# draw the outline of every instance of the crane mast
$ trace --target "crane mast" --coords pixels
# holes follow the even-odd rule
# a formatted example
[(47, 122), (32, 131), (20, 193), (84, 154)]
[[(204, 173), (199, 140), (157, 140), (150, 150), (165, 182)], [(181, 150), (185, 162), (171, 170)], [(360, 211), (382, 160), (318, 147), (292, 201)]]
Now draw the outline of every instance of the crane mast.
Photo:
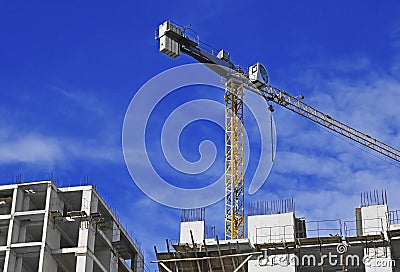
[(160, 41), (160, 51), (175, 59), (181, 52), (192, 57), (226, 79), (225, 94), (226, 117), (225, 128), (225, 239), (233, 239), (244, 238), (244, 126), (243, 107), (244, 89), (254, 92), (268, 101), (284, 107), (316, 123), (396, 161), (400, 163), (400, 151), (375, 139), (370, 136), (343, 123), (338, 121), (301, 101), (301, 99), (270, 85), (267, 72), (264, 66), (259, 63), (251, 66), (248, 73), (230, 61), (229, 53), (223, 50), (216, 55), (201, 48), (199, 39), (195, 40), (188, 37), (185, 33), (187, 29), (167, 21), (160, 25), (155, 38)]
[(242, 82), (234, 78), (230, 78), (226, 83), (225, 96), (226, 113), (225, 130), (225, 188), (226, 192), (225, 196), (226, 200), (225, 206), (225, 238), (228, 239), (244, 238), (244, 151), (244, 127), (243, 104), (244, 90)]

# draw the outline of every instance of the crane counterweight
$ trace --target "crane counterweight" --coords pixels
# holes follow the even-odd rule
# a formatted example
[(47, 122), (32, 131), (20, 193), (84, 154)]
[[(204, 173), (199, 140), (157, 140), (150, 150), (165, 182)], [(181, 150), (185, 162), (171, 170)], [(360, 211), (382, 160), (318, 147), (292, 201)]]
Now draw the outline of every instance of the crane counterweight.
[(159, 33), (158, 37), (160, 42), (160, 52), (164, 53), (173, 58), (177, 58), (180, 54), (180, 44), (166, 35), (166, 32), (170, 31), (179, 34), (177, 35), (181, 35), (181, 31), (179, 27), (174, 25), (168, 21), (165, 22), (159, 26), (158, 33)]

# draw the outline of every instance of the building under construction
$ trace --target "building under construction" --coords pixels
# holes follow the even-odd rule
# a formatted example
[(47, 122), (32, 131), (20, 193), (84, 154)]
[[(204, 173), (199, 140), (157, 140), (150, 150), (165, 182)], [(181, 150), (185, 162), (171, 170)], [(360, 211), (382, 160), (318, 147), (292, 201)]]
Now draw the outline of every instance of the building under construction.
[(247, 223), (247, 238), (243, 239), (221, 240), (214, 234), (207, 233), (204, 218), (204, 210), (195, 210), (185, 211), (182, 218), (179, 242), (175, 243), (167, 242), (167, 252), (160, 252), (155, 248), (159, 272), (194, 271), (235, 272), (314, 271), (400, 271), (400, 225), (399, 219), (400, 211), (388, 211), (386, 193), (374, 191), (375, 192), (361, 194), (361, 205), (355, 209), (355, 217), (352, 221), (332, 220), (309, 221), (305, 218), (297, 218), (295, 214), (294, 202), (291, 200), (255, 203), (249, 205)]
[[(385, 193), (376, 191), (366, 194), (362, 194), (360, 207), (356, 208), (354, 221), (332, 220), (308, 221), (304, 218), (295, 217), (294, 201), (264, 202), (250, 205), (247, 220), (247, 238), (245, 238), (244, 193), (245, 189), (244, 144), (244, 90), (258, 95), (265, 103), (265, 109), (272, 113), (274, 109), (273, 104), (283, 107), (323, 127), (393, 160), (400, 163), (400, 151), (360, 131), (341, 122), (305, 103), (303, 95), (292, 95), (271, 85), (266, 67), (259, 62), (253, 64), (246, 70), (232, 61), (229, 53), (225, 49), (219, 50), (200, 40), (199, 35), (190, 26), (184, 27), (170, 21), (165, 21), (159, 27), (156, 33), (160, 52), (174, 58), (184, 54), (203, 64), (223, 79), (225, 92), (225, 240), (220, 240), (215, 236), (207, 238), (203, 210), (186, 211), (181, 224), (180, 239), (177, 243), (167, 242), (167, 252), (160, 252), (155, 249), (160, 272), (193, 271), (237, 272), (242, 271), (390, 271), (400, 271), (400, 225), (397, 221), (397, 211), (389, 212)], [(270, 141), (274, 142), (273, 132)]]
[(0, 271), (11, 272), (68, 272), (72, 271), (87, 272), (142, 272), (144, 265), (143, 254), (96, 191), (93, 186), (82, 186), (63, 188), (59, 188), (51, 181), (35, 182), (0, 186)]

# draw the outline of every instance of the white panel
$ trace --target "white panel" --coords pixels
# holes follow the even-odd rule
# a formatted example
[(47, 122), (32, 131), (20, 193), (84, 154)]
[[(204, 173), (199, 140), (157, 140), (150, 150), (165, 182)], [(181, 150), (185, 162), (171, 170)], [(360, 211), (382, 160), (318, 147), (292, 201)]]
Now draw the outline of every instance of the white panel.
[(293, 212), (288, 213), (279, 214), (263, 215), (248, 216), (248, 237), (252, 244), (257, 244), (279, 242), (289, 242), (294, 241), (295, 235), (295, 217)]
[(373, 206), (361, 207), (362, 227), (363, 235), (372, 235), (379, 234), (383, 231), (387, 231), (388, 222), (387, 217), (388, 209), (387, 205), (375, 205)]
[(194, 221), (192, 222), (181, 222), (180, 239), (180, 243), (187, 243), (192, 244), (192, 240), (191, 238), (190, 231), (192, 231), (193, 238), (195, 243), (202, 243), (204, 239), (204, 235), (205, 223), (204, 221)]
[(390, 230), (399, 230), (400, 228), (400, 224), (391, 224), (390, 226)]
[(365, 265), (365, 271), (368, 272), (391, 272), (393, 267), (394, 267), (394, 262), (391, 258), (390, 248), (380, 247), (379, 247), (374, 249), (375, 248), (364, 249), (364, 257), (363, 261)]
[(254, 260), (248, 260), (248, 272), (277, 272), (275, 271), (284, 272), (296, 272), (296, 265), (295, 258), (296, 258), (294, 254), (279, 254), (275, 255), (268, 256), (268, 259), (258, 258)]

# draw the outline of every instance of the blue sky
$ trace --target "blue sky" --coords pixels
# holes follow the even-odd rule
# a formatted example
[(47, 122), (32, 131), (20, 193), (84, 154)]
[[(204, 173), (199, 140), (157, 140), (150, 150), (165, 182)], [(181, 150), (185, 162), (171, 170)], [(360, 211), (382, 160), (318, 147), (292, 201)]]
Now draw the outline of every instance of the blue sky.
[[(190, 24), (200, 35), (200, 39), (216, 47), (228, 50), (234, 62), (246, 67), (258, 61), (266, 65), (273, 85), (294, 94), (304, 93), (306, 102), (331, 116), (395, 147), (400, 147), (399, 131), (400, 71), (400, 9), (399, 1), (384, 1), (378, 5), (373, 1), (214, 1), (179, 2), (121, 1), (112, 3), (105, 1), (66, 2), (24, 1), (3, 1), (0, 5), (0, 184), (8, 184), (20, 173), (25, 181), (45, 179), (52, 172), (61, 185), (79, 185), (87, 176), (143, 246), (147, 262), (154, 259), (152, 248), (155, 244), (163, 251), (165, 239), (178, 239), (180, 211), (160, 205), (145, 196), (132, 181), (124, 162), (121, 144), (123, 120), (130, 101), (141, 86), (158, 73), (178, 65), (195, 62), (187, 56), (171, 59), (158, 52), (158, 43), (154, 39), (154, 31), (167, 18), (184, 25)], [(278, 140), (276, 160), (268, 180), (256, 194), (247, 197), (247, 201), (279, 199), (293, 197), (296, 202), (296, 215), (314, 219), (353, 219), (353, 208), (359, 205), (359, 192), (374, 189), (387, 189), (390, 209), (400, 208), (399, 194), (400, 166), (365, 152), (299, 116), (276, 105), (274, 114)], [(218, 153), (213, 172), (223, 167), (223, 130), (208, 122), (199, 122), (196, 127), (188, 127), (181, 136), (191, 138), (181, 144), (188, 160), (197, 160), (198, 144), (202, 139), (214, 140)], [(207, 224), (217, 226), (217, 232), (223, 237), (223, 201), (206, 209)], [(205, 96), (218, 101), (223, 101), (219, 91)], [(191, 99), (181, 91), (179, 101)], [(163, 108), (160, 104), (159, 115), (163, 116)], [(175, 173), (166, 171), (173, 179)]]

